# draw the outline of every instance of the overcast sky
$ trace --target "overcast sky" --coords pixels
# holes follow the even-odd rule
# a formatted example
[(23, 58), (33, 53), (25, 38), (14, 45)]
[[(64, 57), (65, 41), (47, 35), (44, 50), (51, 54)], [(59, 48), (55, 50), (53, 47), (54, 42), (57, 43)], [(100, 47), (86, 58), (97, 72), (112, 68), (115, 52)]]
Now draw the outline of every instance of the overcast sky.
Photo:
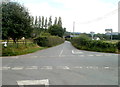
[(119, 0), (16, 0), (19, 2), (29, 9), (29, 12), (34, 16), (43, 16), (47, 17), (52, 16), (53, 20), (54, 20), (55, 17), (59, 17), (60, 16), (62, 17), (63, 27), (66, 27), (67, 31), (73, 31), (73, 21), (75, 21), (75, 32), (85, 32), (89, 33), (90, 31), (94, 31), (96, 33), (105, 33), (105, 29), (107, 29), (112, 28), (114, 32), (117, 32), (118, 30), (118, 4)]

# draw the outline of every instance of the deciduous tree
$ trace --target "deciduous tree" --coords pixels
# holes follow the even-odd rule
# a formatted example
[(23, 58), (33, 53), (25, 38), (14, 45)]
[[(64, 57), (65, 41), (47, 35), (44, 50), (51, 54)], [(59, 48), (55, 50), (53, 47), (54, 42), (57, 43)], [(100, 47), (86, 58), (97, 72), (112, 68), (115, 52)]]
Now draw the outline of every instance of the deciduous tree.
[(16, 2), (11, 2), (7, 3), (3, 3), (2, 8), (2, 33), (3, 39), (7, 38), (9, 37), (13, 39), (15, 43), (16, 43), (16, 42), (19, 38), (23, 37), (27, 38), (30, 37), (32, 29), (31, 24), (30, 26), (31, 21), (28, 11), (25, 7)]

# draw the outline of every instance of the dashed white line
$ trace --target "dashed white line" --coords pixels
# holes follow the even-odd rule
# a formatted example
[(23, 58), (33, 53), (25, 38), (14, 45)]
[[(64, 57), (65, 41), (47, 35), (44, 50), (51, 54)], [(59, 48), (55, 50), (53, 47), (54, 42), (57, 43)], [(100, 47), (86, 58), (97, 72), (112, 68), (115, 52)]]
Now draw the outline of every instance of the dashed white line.
[(10, 67), (2, 67), (1, 70), (6, 70), (10, 69)]
[(79, 66), (76, 66), (72, 68), (78, 68), (82, 69), (84, 67)]
[(25, 69), (30, 69), (28, 70), (34, 69), (38, 69), (38, 67), (36, 66), (29, 66)]
[(85, 67), (88, 69), (90, 67)]
[(49, 85), (49, 80), (47, 79), (43, 79), (45, 80), (27, 80), (17, 81), (18, 85), (22, 87), (25, 85)]
[[(60, 69), (66, 70), (73, 69), (94, 69), (92, 70), (97, 69), (110, 69), (110, 67), (106, 66), (105, 67), (91, 66), (75, 66), (71, 67), (67, 66), (57, 66), (53, 68), (53, 66), (42, 66), (38, 68), (38, 66), (29, 66), (25, 67), (21, 66), (15, 67), (11, 67), (3, 66), (5, 67), (0, 67), (0, 70), (24, 70), (22, 69), (27, 70), (39, 70), (37, 69), (43, 70), (47, 70)], [(115, 68), (114, 67), (114, 69), (115, 69)]]
[(58, 66), (55, 68), (60, 69), (68, 69), (66, 70), (70, 69), (68, 66)]
[(22, 67), (13, 67), (15, 68), (11, 68), (11, 70), (22, 70), (24, 68)]
[(39, 69), (45, 69), (52, 70), (53, 69), (52, 66), (44, 66)]
[(108, 69), (110, 68), (106, 66), (106, 67), (103, 68)]
[(90, 56), (95, 56), (93, 55), (87, 55)]
[(95, 55), (98, 56), (103, 56), (101, 55)]
[(105, 56), (112, 56), (112, 54), (105, 54)]
[(88, 67), (91, 69), (94, 67), (90, 66)]
[(67, 66), (64, 66), (63, 70), (64, 69), (71, 69)]

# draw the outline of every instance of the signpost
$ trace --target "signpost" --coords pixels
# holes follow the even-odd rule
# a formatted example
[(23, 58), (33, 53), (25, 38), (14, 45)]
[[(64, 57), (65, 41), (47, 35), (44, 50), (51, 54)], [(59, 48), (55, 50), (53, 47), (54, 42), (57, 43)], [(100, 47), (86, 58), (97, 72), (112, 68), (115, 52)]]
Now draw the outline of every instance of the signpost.
[(90, 32), (91, 36), (92, 36), (92, 40), (94, 40), (94, 37), (93, 39), (95, 32)]
[(110, 35), (111, 37), (111, 41), (112, 39), (112, 34), (113, 30), (111, 29), (105, 29), (106, 35)]

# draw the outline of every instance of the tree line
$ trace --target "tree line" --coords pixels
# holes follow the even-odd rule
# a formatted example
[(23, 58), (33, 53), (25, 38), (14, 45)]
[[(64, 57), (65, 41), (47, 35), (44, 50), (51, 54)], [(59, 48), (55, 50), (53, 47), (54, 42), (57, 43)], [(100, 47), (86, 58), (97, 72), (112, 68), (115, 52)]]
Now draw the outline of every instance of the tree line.
[(49, 17), (49, 21), (47, 17), (42, 16), (38, 16), (34, 17), (32, 15), (31, 20), (31, 24), (34, 28), (38, 28), (47, 29), (51, 26), (54, 25), (58, 25), (62, 27), (62, 18), (60, 16), (58, 19), (56, 16), (53, 24), (52, 17), (52, 16)]
[(39, 36), (44, 33), (45, 33), (56, 36), (63, 37), (63, 35), (66, 30), (66, 29), (62, 27), (62, 18), (60, 17), (55, 17), (54, 23), (52, 20), (52, 16), (49, 17), (49, 18), (42, 16), (38, 16), (34, 17), (30, 15), (27, 8), (26, 8), (22, 5), (17, 2), (10, 2), (12, 1), (5, 3), (3, 2), (1, 6), (2, 10), (2, 39), (5, 40), (9, 40), (11, 37), (15, 43), (20, 39), (23, 37), (28, 38), (34, 38)]
[(52, 35), (56, 35), (62, 37), (64, 33), (66, 30), (66, 29), (62, 27), (62, 18), (60, 17), (57, 18), (56, 16), (54, 20), (52, 20), (52, 16), (49, 17), (49, 18), (42, 16), (37, 16), (33, 17), (32, 15), (31, 20), (31, 24), (34, 29), (33, 32), (34, 30), (33, 37), (35, 37), (39, 36), (41, 32), (50, 33)]

